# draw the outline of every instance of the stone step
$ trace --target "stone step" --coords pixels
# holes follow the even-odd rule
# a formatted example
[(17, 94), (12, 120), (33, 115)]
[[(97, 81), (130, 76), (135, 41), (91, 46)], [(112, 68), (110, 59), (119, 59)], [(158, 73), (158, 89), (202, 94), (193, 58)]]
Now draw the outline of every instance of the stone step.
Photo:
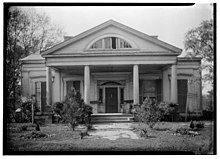
[(92, 124), (96, 124), (109, 123), (129, 123), (134, 121), (132, 120), (133, 121), (121, 120), (110, 120), (112, 121), (108, 120), (98, 120), (96, 121), (91, 121)]
[(133, 120), (133, 116), (130, 114), (122, 114), (116, 113), (113, 113), (109, 114), (93, 114), (91, 120), (92, 123), (108, 123), (123, 122), (132, 122)]
[(99, 114), (92, 114), (92, 117), (131, 117), (134, 115), (130, 114), (118, 113), (101, 113)]

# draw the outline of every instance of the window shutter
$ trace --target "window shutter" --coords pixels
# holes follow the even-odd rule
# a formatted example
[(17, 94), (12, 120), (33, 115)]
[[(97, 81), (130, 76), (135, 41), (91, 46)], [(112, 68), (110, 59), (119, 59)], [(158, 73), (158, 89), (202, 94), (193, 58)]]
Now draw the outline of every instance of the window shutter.
[(161, 79), (157, 79), (156, 82), (156, 87), (157, 91), (156, 89), (157, 93), (157, 101), (158, 103), (162, 101), (162, 84)]
[(179, 108), (179, 112), (185, 112), (186, 107), (186, 103), (188, 88), (188, 81), (186, 80), (182, 80), (184, 79), (176, 81), (179, 83), (177, 83), (178, 85), (177, 90), (178, 88), (178, 100)]
[(38, 110), (42, 111), (41, 110), (41, 82), (35, 82), (35, 88), (36, 102)]
[(45, 111), (46, 99), (46, 82), (41, 82), (41, 110), (44, 111)]

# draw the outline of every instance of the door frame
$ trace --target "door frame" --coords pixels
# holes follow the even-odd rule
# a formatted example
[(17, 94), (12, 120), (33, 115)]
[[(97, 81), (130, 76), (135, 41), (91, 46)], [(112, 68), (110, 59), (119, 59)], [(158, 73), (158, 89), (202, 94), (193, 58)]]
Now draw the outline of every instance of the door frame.
[(112, 85), (108, 86), (98, 86), (98, 90), (99, 88), (103, 88), (103, 92), (102, 97), (103, 95), (103, 101), (105, 108), (105, 114), (106, 112), (106, 98), (105, 100), (106, 92), (106, 88), (117, 88), (117, 92), (118, 106), (118, 113), (120, 113), (121, 112), (120, 101), (121, 103), (120, 98), (120, 88), (123, 88), (124, 92), (124, 99), (125, 97), (125, 86), (119, 86), (115, 85), (117, 86), (114, 85), (110, 86)]

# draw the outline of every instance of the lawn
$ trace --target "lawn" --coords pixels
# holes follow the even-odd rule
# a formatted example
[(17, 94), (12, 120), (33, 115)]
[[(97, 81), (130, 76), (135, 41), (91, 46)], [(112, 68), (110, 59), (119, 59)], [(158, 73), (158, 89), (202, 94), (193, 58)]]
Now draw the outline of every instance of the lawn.
[[(196, 136), (186, 135), (180, 135), (171, 133), (170, 129), (175, 129), (179, 127), (187, 127), (189, 123), (178, 123), (162, 122), (155, 126), (155, 129), (148, 128), (145, 124), (139, 123), (132, 123), (129, 130), (135, 133), (139, 136), (139, 139), (121, 138), (115, 140), (111, 140), (104, 138), (99, 138), (92, 136), (85, 136), (82, 140), (80, 135), (82, 131), (78, 129), (74, 131), (72, 131), (68, 124), (52, 124), (44, 125), (40, 127), (41, 131), (39, 132), (46, 134), (46, 137), (36, 138), (27, 138), (28, 134), (32, 133), (34, 129), (33, 127), (28, 127), (27, 130), (20, 130), (17, 128), (21, 127), (21, 124), (8, 124), (7, 147), (8, 153), (30, 151), (86, 151), (152, 151), (179, 151), (192, 152), (196, 154), (212, 154), (213, 148), (213, 125), (209, 123), (205, 125), (206, 126), (197, 133), (201, 134)], [(147, 128), (148, 138), (140, 137), (140, 131), (144, 128)], [(97, 130), (92, 130), (88, 133), (93, 133), (93, 131), (99, 131)], [(114, 131), (118, 131), (115, 128)], [(106, 129), (101, 131), (107, 131)]]

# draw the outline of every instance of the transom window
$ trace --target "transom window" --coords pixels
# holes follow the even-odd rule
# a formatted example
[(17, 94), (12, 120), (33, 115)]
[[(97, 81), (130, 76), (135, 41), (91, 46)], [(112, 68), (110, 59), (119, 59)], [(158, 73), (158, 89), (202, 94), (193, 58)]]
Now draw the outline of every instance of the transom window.
[(102, 39), (101, 39), (97, 41), (93, 44), (92, 45), (90, 48), (91, 49), (117, 49), (132, 48), (132, 47), (128, 42), (123, 39), (116, 37), (107, 37)]

